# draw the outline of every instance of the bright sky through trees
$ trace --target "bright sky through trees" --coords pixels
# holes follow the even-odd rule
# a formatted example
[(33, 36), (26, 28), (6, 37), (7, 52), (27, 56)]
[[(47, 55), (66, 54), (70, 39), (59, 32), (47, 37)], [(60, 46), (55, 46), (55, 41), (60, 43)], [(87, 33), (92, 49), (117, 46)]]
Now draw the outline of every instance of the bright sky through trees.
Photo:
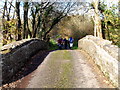
[[(62, 2), (60, 1), (65, 2), (71, 1), (71, 2), (75, 1), (80, 2), (88, 2), (90, 3), (95, 0), (47, 0), (48, 1), (50, 1), (55, 2), (53, 1)], [(113, 5), (113, 4), (118, 5), (118, 1), (120, 0), (99, 0), (101, 1), (105, 1), (105, 2), (108, 6), (109, 7)], [(0, 0), (0, 9), (2, 9), (4, 5), (4, 1), (6, 0)], [(23, 7), (22, 6), (23, 4), (21, 2), (21, 6), (20, 10), (21, 8), (20, 12), (21, 10), (20, 14), (21, 12), (21, 18), (23, 14)], [(41, 1), (46, 1), (46, 0), (27, 0), (30, 1), (36, 1), (34, 2)], [(15, 5), (15, 1), (17, 0), (13, 0), (13, 5)], [(79, 13), (81, 11), (75, 10), (79, 12), (75, 12), (75, 13)], [(18, 0), (21, 1), (28, 1), (26, 0)], [(11, 2), (11, 0), (8, 1)], [(1, 17), (1, 13), (0, 15)]]

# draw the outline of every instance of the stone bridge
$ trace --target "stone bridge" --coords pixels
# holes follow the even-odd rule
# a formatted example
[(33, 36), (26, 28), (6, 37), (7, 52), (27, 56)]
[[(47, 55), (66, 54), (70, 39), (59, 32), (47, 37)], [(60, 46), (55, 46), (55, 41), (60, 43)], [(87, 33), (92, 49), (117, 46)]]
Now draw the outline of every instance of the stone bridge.
[[(114, 87), (118, 87), (119, 86), (118, 82), (119, 78), (119, 70), (120, 70), (118, 66), (120, 61), (118, 57), (119, 57), (119, 53), (120, 49), (116, 46), (111, 44), (113, 43), (112, 42), (107, 40), (101, 39), (97, 37), (91, 36), (93, 35), (89, 35), (79, 40), (78, 44), (79, 50), (81, 50), (85, 52), (89, 57), (91, 57), (94, 62), (99, 69), (107, 79), (111, 82)], [(2, 72), (0, 76), (1, 76), (1, 87), (2, 85), (3, 84), (10, 83), (16, 80), (11, 80), (26, 64), (27, 63), (29, 62), (30, 58), (36, 54), (37, 55), (36, 53), (40, 51), (46, 50), (48, 49), (48, 45), (45, 42), (38, 39), (28, 39), (26, 40), (18, 41), (17, 44), (15, 43), (10, 44), (3, 47), (2, 46), (1, 54), (1, 58), (0, 63), (1, 69), (0, 71)], [(74, 55), (75, 52), (79, 59), (80, 58), (81, 58), (78, 53), (78, 52), (70, 50), (71, 51), (65, 51), (57, 52), (58, 56), (61, 52), (61, 54), (65, 52), (69, 53), (69, 52), (73, 54), (67, 55), (69, 54), (64, 54), (64, 55), (60, 57), (56, 57), (56, 59), (63, 59), (67, 57), (68, 57), (66, 62), (69, 62), (71, 55), (73, 56), (71, 60), (76, 59), (74, 60), (77, 60)], [(54, 55), (50, 56), (49, 55), (49, 59), (51, 57), (52, 58), (53, 56)], [(84, 62), (84, 59), (84, 58), (82, 58), (83, 61), (80, 62)], [(78, 76), (77, 74), (76, 78)], [(40, 55), (39, 57), (41, 57)], [(87, 67), (86, 65), (85, 67)], [(69, 70), (68, 68), (67, 70)], [(64, 58), (61, 58), (62, 57)], [(59, 64), (58, 65), (59, 67)], [(79, 67), (79, 64), (78, 65)], [(89, 78), (88, 79), (89, 81)]]

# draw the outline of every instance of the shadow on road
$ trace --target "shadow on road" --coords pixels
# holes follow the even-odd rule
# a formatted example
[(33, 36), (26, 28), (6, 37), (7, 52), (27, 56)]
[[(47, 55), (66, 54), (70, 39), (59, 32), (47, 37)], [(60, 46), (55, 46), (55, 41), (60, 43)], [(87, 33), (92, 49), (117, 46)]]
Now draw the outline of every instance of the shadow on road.
[[(12, 79), (8, 82), (4, 84), (3, 85), (7, 84), (12, 83), (26, 76), (31, 73), (35, 70), (36, 70), (38, 66), (42, 63), (49, 53), (53, 51), (47, 50), (42, 50), (40, 51), (28, 60), (28, 61), (20, 71), (14, 76), (12, 77), (14, 78), (10, 78)], [(8, 85), (8, 87), (9, 87), (9, 86)]]

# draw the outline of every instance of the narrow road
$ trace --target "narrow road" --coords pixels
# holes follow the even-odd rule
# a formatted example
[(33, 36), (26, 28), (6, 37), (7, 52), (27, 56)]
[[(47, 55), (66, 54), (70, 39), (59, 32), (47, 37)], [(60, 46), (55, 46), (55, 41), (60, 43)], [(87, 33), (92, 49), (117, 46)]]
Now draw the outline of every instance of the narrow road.
[(109, 85), (108, 86), (107, 80), (103, 77), (101, 73), (97, 73), (100, 72), (96, 69), (93, 68), (97, 68), (92, 65), (92, 64), (87, 56), (83, 51), (79, 50), (59, 50), (51, 52), (50, 52), (41, 65), (39, 65), (37, 69), (32, 73), (24, 78), (19, 86), (19, 88), (110, 88), (113, 86)]

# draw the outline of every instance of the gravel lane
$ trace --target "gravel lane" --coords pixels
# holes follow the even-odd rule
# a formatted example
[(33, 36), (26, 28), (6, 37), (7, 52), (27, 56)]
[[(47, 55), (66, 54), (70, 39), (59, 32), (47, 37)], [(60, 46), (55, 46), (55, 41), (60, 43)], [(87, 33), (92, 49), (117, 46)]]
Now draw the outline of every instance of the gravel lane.
[(89, 67), (89, 66), (86, 59), (87, 59), (83, 54), (83, 53), (76, 51), (71, 51), (72, 54), (74, 59), (75, 65), (74, 63), (75, 73), (75, 87), (78, 88), (100, 88), (99, 82), (97, 81), (96, 76), (92, 71), (91, 67)]
[(71, 62), (72, 60), (70, 53), (71, 52), (65, 51), (61, 50), (63, 51), (54, 51), (49, 54), (45, 59), (43, 63), (38, 67), (35, 74), (33, 75), (35, 75), (31, 80), (29, 83), (28, 87), (26, 88), (70, 88), (74, 87), (71, 85), (73, 85), (71, 81), (71, 78), (73, 74), (71, 68), (72, 70), (73, 65), (72, 65), (73, 63)]
[(102, 80), (103, 78), (97, 79), (100, 77), (94, 72), (93, 72), (92, 68), (94, 68), (89, 65), (86, 55), (79, 50), (57, 50), (52, 52), (47, 56), (43, 62), (37, 69), (34, 73), (34, 74), (26, 88), (106, 88), (110, 87), (105, 85), (107, 84), (103, 83), (101, 84), (99, 80), (101, 79)]

